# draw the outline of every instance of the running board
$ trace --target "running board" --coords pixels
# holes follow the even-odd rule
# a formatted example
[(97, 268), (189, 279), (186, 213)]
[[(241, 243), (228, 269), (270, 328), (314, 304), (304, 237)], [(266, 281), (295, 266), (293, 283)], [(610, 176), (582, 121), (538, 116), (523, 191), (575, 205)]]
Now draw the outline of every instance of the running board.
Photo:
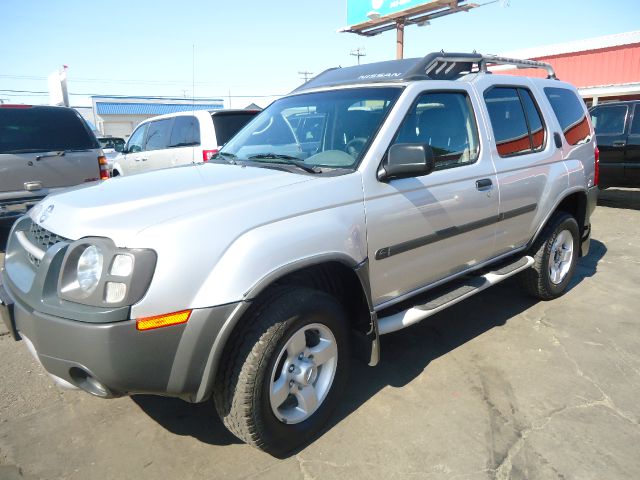
[(459, 302), (528, 268), (534, 263), (534, 259), (528, 255), (502, 265), (499, 268), (474, 277), (467, 277), (461, 281), (453, 282), (454, 286), (444, 292), (432, 296), (425, 302), (389, 316), (383, 316), (378, 319), (378, 333), (381, 335), (397, 331), (419, 322)]

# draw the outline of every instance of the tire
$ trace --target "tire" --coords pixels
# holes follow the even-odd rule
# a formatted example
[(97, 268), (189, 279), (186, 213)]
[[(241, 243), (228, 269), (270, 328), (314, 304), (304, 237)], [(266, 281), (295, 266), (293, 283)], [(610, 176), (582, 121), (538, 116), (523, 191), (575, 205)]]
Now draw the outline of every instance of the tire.
[[(326, 293), (306, 288), (283, 287), (274, 291), (255, 305), (247, 323), (234, 337), (225, 351), (226, 361), (215, 380), (214, 399), (216, 409), (225, 426), (241, 440), (275, 456), (282, 456), (311, 440), (324, 426), (346, 385), (349, 365), (349, 345), (346, 313), (337, 300)], [(335, 342), (335, 358), (327, 360), (333, 349), (329, 347), (332, 337)], [(318, 406), (314, 410), (314, 403), (305, 399), (315, 397), (308, 392), (315, 392)], [(315, 361), (321, 356), (324, 362), (313, 367)], [(303, 344), (303, 359), (296, 353)]]
[[(579, 254), (579, 227), (574, 217), (564, 212), (557, 212), (551, 218), (532, 247), (531, 252), (534, 262), (531, 268), (524, 271), (519, 275), (520, 284), (529, 295), (544, 300), (551, 300), (564, 294), (573, 276)], [(551, 264), (552, 256), (554, 261), (567, 256), (567, 249), (571, 247), (571, 256), (570, 260), (561, 261), (559, 265), (556, 261)]]

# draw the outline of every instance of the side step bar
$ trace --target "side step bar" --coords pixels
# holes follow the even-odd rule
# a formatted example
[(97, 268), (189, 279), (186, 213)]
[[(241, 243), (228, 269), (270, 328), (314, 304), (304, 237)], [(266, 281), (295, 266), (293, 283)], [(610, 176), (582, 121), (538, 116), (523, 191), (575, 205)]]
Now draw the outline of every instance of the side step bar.
[(380, 317), (378, 321), (378, 331), (380, 335), (390, 333), (408, 327), (449, 307), (528, 268), (533, 264), (534, 260), (531, 256), (525, 256), (503, 265), (498, 269), (454, 283), (454, 287), (444, 292), (433, 296), (423, 303), (391, 315)]

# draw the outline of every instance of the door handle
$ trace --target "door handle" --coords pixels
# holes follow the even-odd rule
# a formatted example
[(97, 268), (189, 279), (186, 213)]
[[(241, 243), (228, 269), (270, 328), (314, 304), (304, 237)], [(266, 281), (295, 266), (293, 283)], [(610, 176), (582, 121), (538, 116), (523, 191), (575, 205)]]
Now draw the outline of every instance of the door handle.
[(485, 191), (493, 189), (492, 188), (492, 183), (491, 179), (485, 178), (487, 179), (481, 179), (476, 181), (476, 186), (477, 190), (481, 191)]
[(34, 191), (42, 189), (42, 182), (40, 181), (31, 181), (27, 182), (24, 182), (24, 189), (28, 191)]
[(612, 146), (615, 147), (622, 147), (626, 146), (626, 141), (622, 140), (618, 140), (620, 141), (616, 141), (612, 142)]
[(147, 158), (143, 158), (140, 160), (144, 161), (147, 161)]

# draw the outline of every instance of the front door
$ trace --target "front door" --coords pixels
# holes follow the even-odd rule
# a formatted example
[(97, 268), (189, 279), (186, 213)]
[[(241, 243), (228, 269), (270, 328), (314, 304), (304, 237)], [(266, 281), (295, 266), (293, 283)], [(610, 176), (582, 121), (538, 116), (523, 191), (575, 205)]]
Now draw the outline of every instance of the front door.
[(420, 143), (429, 145), (434, 153), (436, 168), (431, 174), (414, 178), (395, 179), (387, 182), (365, 182), (365, 205), (367, 218), (368, 250), (373, 301), (377, 306), (480, 263), (492, 256), (494, 246), (495, 220), (498, 214), (498, 199), (495, 171), (489, 153), (480, 148), (476, 116), (477, 104), (468, 90), (458, 91), (428, 91), (420, 94), (410, 109), (392, 143)]
[(129, 175), (141, 172), (141, 165), (142, 159), (146, 157), (145, 147), (146, 133), (148, 128), (148, 124), (143, 124), (134, 131), (128, 141), (125, 150), (120, 160), (120, 164), (124, 175)]

